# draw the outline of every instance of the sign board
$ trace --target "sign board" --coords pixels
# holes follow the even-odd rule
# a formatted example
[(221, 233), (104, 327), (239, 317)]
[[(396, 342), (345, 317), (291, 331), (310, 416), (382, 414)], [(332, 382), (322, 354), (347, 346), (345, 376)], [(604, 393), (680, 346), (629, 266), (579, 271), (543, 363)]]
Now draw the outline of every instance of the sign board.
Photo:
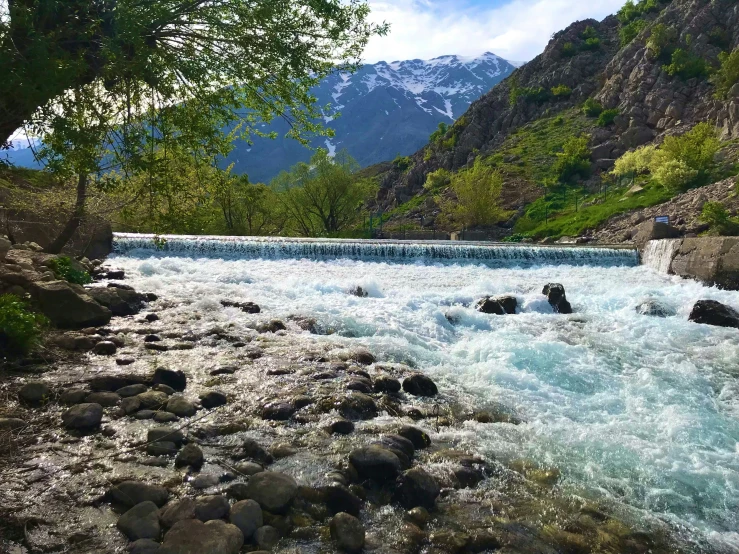
[(655, 223), (664, 223), (669, 225), (669, 216), (656, 216), (654, 219)]

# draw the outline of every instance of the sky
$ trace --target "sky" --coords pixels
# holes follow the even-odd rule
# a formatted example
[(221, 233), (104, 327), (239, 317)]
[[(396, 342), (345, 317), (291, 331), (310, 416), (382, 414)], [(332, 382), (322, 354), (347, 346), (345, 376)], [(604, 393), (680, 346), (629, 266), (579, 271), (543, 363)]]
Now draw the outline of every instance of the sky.
[(368, 0), (372, 10), (371, 20), (378, 23), (385, 21), (392, 25), (387, 37), (373, 37), (364, 52), (364, 60), (370, 63), (411, 59), (429, 59), (437, 56), (454, 54), (468, 56), (491, 52), (511, 61), (528, 61), (541, 53), (553, 34), (577, 20), (592, 18), (599, 20), (619, 10), (626, 0)]

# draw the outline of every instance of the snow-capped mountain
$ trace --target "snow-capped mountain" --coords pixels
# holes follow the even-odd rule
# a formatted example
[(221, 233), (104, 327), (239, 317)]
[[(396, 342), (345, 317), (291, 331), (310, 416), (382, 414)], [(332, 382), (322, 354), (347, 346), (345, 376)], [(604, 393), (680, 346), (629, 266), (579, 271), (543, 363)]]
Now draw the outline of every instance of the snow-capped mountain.
[[(314, 140), (311, 145), (328, 149), (332, 153), (344, 148), (363, 166), (413, 153), (425, 144), (440, 122), (452, 123), (466, 111), (470, 104), (515, 70), (515, 65), (489, 52), (477, 57), (444, 56), (429, 60), (409, 60), (364, 65), (354, 74), (332, 74), (313, 90), (320, 106), (331, 105), (324, 118), (325, 124), (335, 130), (335, 136), (328, 140), (324, 137)], [(251, 145), (240, 142), (228, 160), (235, 163), (235, 171), (248, 174), (252, 182), (266, 181), (298, 162), (308, 160), (313, 152), (293, 140), (280, 138), (275, 140), (256, 137)], [(288, 129), (284, 121), (277, 121), (262, 127), (262, 131), (276, 131), (282, 137)], [(338, 110), (340, 117), (331, 117)]]

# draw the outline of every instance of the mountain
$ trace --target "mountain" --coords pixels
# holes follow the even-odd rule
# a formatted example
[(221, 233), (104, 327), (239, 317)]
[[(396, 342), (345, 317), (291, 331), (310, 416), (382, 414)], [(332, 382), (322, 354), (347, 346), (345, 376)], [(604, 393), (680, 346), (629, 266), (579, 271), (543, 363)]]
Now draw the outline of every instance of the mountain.
[[(409, 164), (380, 164), (374, 170), (380, 185), (376, 208), (396, 213), (405, 228), (435, 226), (439, 193), (423, 189), (428, 175), (442, 168), (453, 173), (468, 167), (479, 157), (504, 176), (503, 207), (516, 213), (503, 230), (505, 234), (534, 232), (533, 238), (561, 232), (544, 226), (558, 207), (551, 202), (552, 193), (543, 187), (567, 138), (586, 136), (591, 156), (591, 177), (576, 184), (579, 198), (596, 204), (606, 201), (597, 194), (610, 184), (605, 174), (622, 154), (646, 144), (660, 145), (666, 136), (683, 134), (701, 122), (716, 125), (724, 146), (717, 160), (729, 158), (726, 171), (736, 171), (736, 153), (732, 143), (739, 139), (739, 81), (721, 98), (717, 93), (714, 75), (730, 52), (739, 52), (739, 4), (734, 0), (659, 0), (651, 3), (639, 2), (630, 15), (610, 16), (602, 21), (582, 20), (555, 34), (543, 53), (519, 69), (471, 105), (446, 136), (417, 150)], [(663, 192), (651, 188), (653, 195), (633, 200), (626, 190), (619, 190), (610, 213), (623, 213), (630, 204), (652, 205)], [(591, 232), (601, 223), (600, 214), (580, 214), (573, 202), (570, 231)], [(583, 113), (586, 100), (609, 112), (610, 120), (600, 121)]]
[[(313, 90), (318, 106), (331, 105), (331, 111), (340, 111), (340, 117), (324, 116), (324, 124), (336, 132), (331, 139), (320, 137), (311, 142), (311, 146), (325, 148), (332, 152), (345, 148), (363, 166), (413, 153), (428, 141), (429, 136), (441, 122), (451, 124), (466, 111), (470, 104), (514, 71), (515, 65), (490, 52), (477, 57), (444, 56), (429, 60), (408, 60), (363, 65), (355, 74), (332, 74)], [(227, 161), (235, 163), (235, 172), (248, 174), (252, 182), (264, 182), (298, 162), (308, 160), (313, 152), (291, 139), (279, 138), (274, 140), (255, 137), (252, 145), (239, 140)], [(281, 119), (259, 129), (265, 132), (276, 131), (281, 138), (288, 130), (288, 124)]]

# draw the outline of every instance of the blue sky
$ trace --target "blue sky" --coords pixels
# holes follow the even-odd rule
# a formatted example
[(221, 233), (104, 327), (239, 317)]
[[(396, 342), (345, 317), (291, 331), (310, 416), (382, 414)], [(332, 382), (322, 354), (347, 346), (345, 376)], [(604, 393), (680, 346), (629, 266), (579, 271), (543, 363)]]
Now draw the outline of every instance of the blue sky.
[(372, 0), (368, 0), (372, 8), (372, 19), (377, 22), (386, 21), (391, 24), (390, 36), (373, 38), (365, 51), (365, 60), (372, 63), (382, 60), (389, 61), (418, 58), (425, 59), (448, 54), (475, 55), (490, 51), (512, 61), (528, 61), (543, 51), (552, 34), (564, 28), (574, 21), (589, 18), (601, 19), (616, 12), (626, 0)]

